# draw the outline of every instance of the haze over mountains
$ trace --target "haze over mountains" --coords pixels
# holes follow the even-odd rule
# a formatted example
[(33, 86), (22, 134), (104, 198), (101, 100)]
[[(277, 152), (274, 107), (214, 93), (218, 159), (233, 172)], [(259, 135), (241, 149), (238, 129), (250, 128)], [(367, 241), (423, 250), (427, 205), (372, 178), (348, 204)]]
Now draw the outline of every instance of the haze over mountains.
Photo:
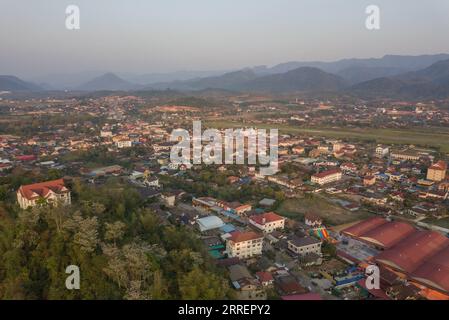
[[(142, 90), (159, 90), (170, 89), (184, 91), (194, 91), (208, 89), (220, 89), (236, 91), (280, 93), (311, 92), (338, 92), (370, 97), (415, 98), (449, 97), (449, 54), (410, 56), (387, 55), (378, 59), (346, 59), (333, 62), (287, 62), (272, 67), (260, 66), (225, 73), (217, 71), (198, 71), (148, 75), (121, 74), (120, 76), (109, 72), (79, 83), (64, 88), (76, 91), (84, 91), (119, 90), (123, 91)], [(39, 85), (19, 79), (13, 76), (0, 76), (0, 91), (41, 91), (53, 88), (57, 90), (62, 88), (55, 88), (47, 78), (35, 79), (39, 81)], [(157, 81), (162, 79), (168, 79), (168, 81)]]
[(0, 75), (0, 91), (36, 91), (43, 90), (43, 88), (42, 88), (37, 85), (33, 83), (24, 81), (14, 76), (10, 75)]

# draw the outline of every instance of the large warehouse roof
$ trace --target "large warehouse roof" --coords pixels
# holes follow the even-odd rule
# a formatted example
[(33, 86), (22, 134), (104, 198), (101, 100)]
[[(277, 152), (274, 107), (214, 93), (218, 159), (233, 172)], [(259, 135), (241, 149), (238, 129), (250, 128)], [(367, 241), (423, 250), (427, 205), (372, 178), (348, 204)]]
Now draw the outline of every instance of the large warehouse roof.
[(405, 273), (411, 279), (431, 288), (445, 292), (449, 292), (449, 238), (435, 231), (427, 231), (419, 230), (408, 224), (403, 222), (388, 222), (387, 220), (379, 218), (371, 218), (350, 227), (342, 231), (342, 233), (363, 241), (385, 249), (385, 250), (375, 257), (375, 261), (380, 264)]
[(402, 241), (392, 248), (381, 253), (375, 259), (380, 262), (410, 274), (420, 266), (444, 248), (449, 245), (449, 239), (439, 233), (432, 231), (417, 231)]
[(361, 235), (360, 238), (366, 241), (373, 243), (378, 246), (388, 249), (416, 231), (414, 227), (404, 222), (392, 222), (383, 224), (378, 227), (371, 230)]
[(351, 236), (358, 237), (375, 228), (387, 223), (388, 221), (382, 218), (378, 217), (372, 217), (343, 230), (342, 233), (347, 234)]
[(433, 256), (424, 263), (413, 272), (412, 277), (418, 281), (426, 284), (432, 287), (449, 292), (449, 244), (448, 246)]

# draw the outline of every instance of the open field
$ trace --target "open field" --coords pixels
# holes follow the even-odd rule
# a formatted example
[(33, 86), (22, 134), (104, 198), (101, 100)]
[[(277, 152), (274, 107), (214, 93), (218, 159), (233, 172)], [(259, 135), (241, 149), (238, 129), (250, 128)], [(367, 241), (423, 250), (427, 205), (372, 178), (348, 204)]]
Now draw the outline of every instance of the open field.
[(364, 141), (376, 141), (377, 143), (394, 144), (411, 144), (424, 147), (430, 147), (437, 148), (442, 152), (449, 153), (449, 129), (443, 128), (434, 128), (424, 129), (418, 128), (404, 129), (400, 129), (352, 128), (301, 128), (289, 125), (275, 124), (260, 124), (242, 123), (227, 121), (210, 121), (205, 124), (210, 127), (221, 128), (231, 128), (254, 127), (263, 129), (278, 128), (280, 133), (291, 134), (300, 134), (314, 136), (320, 136), (328, 138), (349, 139)]
[(362, 220), (371, 215), (368, 213), (363, 211), (353, 212), (346, 210), (338, 205), (328, 201), (326, 199), (313, 195), (313, 196), (300, 199), (286, 199), (276, 211), (282, 215), (295, 220), (302, 220), (306, 213), (312, 213), (321, 217), (326, 225), (333, 226), (348, 223), (359, 220)]
[(437, 226), (444, 228), (449, 229), (449, 217), (448, 217), (440, 219), (428, 218), (424, 220), (422, 220), (422, 222)]

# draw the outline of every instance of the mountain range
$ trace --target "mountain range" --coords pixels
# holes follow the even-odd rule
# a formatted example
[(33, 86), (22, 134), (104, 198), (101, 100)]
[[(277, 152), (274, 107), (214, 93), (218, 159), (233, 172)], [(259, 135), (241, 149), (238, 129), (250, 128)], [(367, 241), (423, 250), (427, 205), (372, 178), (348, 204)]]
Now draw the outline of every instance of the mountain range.
[(89, 81), (75, 88), (76, 91), (98, 91), (109, 90), (113, 91), (120, 90), (135, 90), (142, 86), (127, 81), (123, 79), (112, 73), (106, 73)]
[[(175, 73), (168, 74), (165, 78), (163, 74), (159, 74), (154, 77), (150, 74), (139, 77), (128, 74), (121, 77), (112, 73), (106, 73), (77, 85), (72, 85), (70, 89), (76, 91), (83, 91), (120, 90), (124, 91), (141, 90), (161, 90), (170, 89), (184, 91), (196, 91), (210, 89), (250, 92), (287, 93), (306, 92), (338, 92), (368, 97), (418, 98), (449, 97), (449, 54), (439, 54), (437, 55), (405, 56), (387, 55), (378, 59), (346, 59), (333, 62), (289, 62), (270, 67), (260, 66), (224, 73), (210, 72), (204, 71), (200, 74), (209, 76), (186, 79), (191, 73), (185, 72), (178, 74), (179, 80), (151, 83), (141, 83), (143, 79), (173, 79)], [(0, 76), (0, 91), (45, 91), (52, 87), (41, 81), (39, 85), (25, 81), (13, 76)], [(192, 72), (192, 76), (200, 73)]]
[(10, 75), (0, 75), (0, 91), (39, 91), (43, 90), (43, 88), (33, 83), (24, 81), (20, 79), (17, 77)]

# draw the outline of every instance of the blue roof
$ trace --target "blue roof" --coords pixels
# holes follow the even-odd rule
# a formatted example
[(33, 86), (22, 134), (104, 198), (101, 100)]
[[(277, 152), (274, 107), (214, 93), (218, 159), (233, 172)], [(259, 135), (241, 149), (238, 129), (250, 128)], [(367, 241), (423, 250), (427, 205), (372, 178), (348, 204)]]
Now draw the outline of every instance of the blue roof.
[(235, 231), (236, 229), (234, 225), (227, 223), (229, 224), (226, 224), (220, 228), (221, 231), (225, 233), (229, 233)]
[(197, 222), (200, 228), (200, 231), (205, 231), (222, 227), (224, 224), (222, 220), (219, 217), (215, 216), (206, 216), (208, 217), (201, 218), (197, 220)]

